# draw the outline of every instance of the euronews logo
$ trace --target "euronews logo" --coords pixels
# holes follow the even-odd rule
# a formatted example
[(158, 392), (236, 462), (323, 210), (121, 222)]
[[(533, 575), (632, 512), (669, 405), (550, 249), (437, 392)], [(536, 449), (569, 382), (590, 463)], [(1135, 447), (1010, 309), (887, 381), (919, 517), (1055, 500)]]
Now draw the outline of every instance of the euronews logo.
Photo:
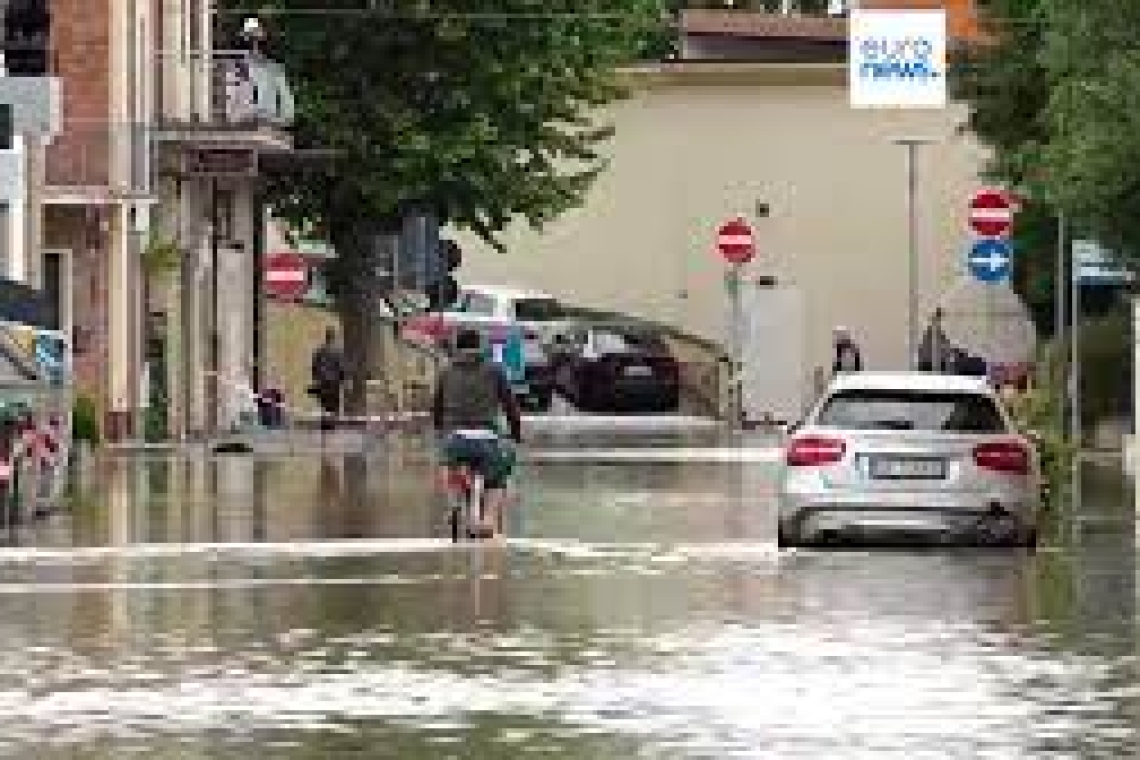
[(859, 71), (862, 79), (875, 82), (904, 81), (928, 82), (945, 76), (935, 61), (936, 45), (926, 37), (904, 37), (899, 39), (877, 38), (868, 38), (861, 41), (860, 46), (862, 60)]
[(947, 102), (946, 25), (944, 11), (901, 11), (867, 10), (852, 13), (849, 27), (849, 85), (851, 106), (861, 108), (943, 108)]

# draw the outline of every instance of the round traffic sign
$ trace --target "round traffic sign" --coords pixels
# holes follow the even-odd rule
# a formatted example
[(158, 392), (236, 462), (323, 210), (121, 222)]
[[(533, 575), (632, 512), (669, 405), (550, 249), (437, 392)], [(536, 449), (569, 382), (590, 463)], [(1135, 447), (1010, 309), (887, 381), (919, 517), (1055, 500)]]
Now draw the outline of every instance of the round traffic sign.
[(717, 248), (724, 259), (732, 264), (743, 264), (752, 260), (755, 255), (755, 242), (752, 228), (743, 218), (737, 218), (727, 222), (720, 227), (717, 237)]
[(971, 248), (967, 261), (971, 274), (979, 281), (985, 283), (995, 283), (1005, 280), (1010, 277), (1013, 260), (1013, 252), (1009, 244), (1005, 240), (988, 239), (977, 241)]
[(1011, 228), (1014, 214), (1011, 202), (1004, 192), (993, 189), (983, 189), (975, 194), (970, 201), (969, 218), (969, 225), (976, 234), (987, 237), (996, 237), (1006, 235)]
[(266, 260), (264, 277), (266, 290), (269, 295), (276, 298), (294, 300), (301, 298), (309, 288), (309, 265), (304, 256), (291, 252), (271, 254)]

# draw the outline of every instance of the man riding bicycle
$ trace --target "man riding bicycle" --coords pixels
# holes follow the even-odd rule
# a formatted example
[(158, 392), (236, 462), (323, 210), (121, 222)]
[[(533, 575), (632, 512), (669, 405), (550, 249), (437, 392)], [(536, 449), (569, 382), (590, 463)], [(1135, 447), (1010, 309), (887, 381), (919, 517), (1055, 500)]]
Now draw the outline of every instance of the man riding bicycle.
[(508, 481), (514, 466), (513, 449), (501, 438), (502, 418), (505, 417), (511, 440), (521, 444), (521, 414), (509, 382), (503, 370), (487, 358), (482, 335), (474, 329), (461, 329), (455, 337), (455, 357), (439, 374), (433, 402), (433, 424), (442, 441), (441, 484), (451, 483), (458, 470), (469, 467), (483, 476), (486, 490), (482, 525), (478, 526), (477, 534), (481, 537), (493, 537), (499, 534)]

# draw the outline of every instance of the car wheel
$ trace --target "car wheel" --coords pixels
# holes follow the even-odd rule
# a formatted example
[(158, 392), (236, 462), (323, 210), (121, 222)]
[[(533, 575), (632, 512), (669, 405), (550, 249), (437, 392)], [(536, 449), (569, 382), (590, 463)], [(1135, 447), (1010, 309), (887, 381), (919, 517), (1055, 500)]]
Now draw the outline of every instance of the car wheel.
[(575, 402), (580, 410), (586, 412), (596, 413), (602, 410), (602, 406), (600, 396), (596, 388), (579, 385), (577, 391)]
[(779, 522), (777, 532), (777, 545), (781, 548), (793, 548), (802, 545), (802, 538), (797, 530)]
[(531, 408), (536, 412), (542, 413), (549, 412), (553, 403), (553, 389), (543, 389), (533, 393), (530, 397)]

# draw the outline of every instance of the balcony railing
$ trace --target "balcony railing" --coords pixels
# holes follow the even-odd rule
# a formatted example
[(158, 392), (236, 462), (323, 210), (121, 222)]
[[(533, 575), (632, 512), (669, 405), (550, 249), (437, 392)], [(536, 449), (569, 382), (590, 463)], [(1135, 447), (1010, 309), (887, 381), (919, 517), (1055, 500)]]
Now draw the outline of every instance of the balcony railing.
[(159, 75), (159, 120), (164, 126), (177, 129), (220, 129), (224, 130), (269, 128), (284, 129), (293, 124), (294, 104), (291, 88), (281, 66), (270, 59), (250, 51), (211, 51), (199, 54), (174, 54), (160, 56)]

